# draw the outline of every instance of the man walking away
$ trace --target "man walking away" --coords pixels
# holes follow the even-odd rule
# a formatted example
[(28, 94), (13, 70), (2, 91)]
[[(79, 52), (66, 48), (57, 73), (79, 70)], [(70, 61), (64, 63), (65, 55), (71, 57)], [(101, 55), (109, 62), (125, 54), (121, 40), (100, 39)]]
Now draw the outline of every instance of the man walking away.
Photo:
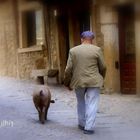
[(97, 47), (98, 46), (93, 45), (93, 40), (95, 36), (93, 32), (90, 31), (86, 31), (81, 34), (81, 45), (75, 47), (71, 49), (70, 50), (64, 77), (64, 83), (71, 91), (71, 89), (75, 89), (77, 100), (78, 121), (79, 125), (78, 124), (79, 129), (83, 130), (85, 135), (86, 134), (93, 134), (94, 132), (96, 114), (97, 112), (99, 99), (100, 89), (103, 85), (103, 78), (105, 77), (106, 69), (106, 68), (101, 48)]

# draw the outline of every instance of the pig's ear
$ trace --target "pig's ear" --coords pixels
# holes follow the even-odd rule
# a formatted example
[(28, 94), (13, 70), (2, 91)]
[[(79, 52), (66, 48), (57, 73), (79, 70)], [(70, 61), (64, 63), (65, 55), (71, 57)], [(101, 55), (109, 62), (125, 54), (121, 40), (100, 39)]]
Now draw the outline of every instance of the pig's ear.
[(43, 96), (44, 95), (42, 89), (40, 92), (40, 96)]

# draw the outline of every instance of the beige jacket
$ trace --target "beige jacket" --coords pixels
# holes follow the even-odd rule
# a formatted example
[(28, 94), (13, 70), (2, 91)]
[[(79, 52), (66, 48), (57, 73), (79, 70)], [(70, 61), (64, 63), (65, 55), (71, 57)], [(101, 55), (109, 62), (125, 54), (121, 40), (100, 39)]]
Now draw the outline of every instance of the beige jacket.
[(100, 48), (94, 45), (90, 44), (82, 44), (80, 45), (75, 47), (71, 49), (70, 48), (69, 57), (67, 63), (66, 69), (65, 70), (64, 81), (64, 85), (74, 89), (81, 87), (99, 87), (103, 86), (103, 79), (105, 76), (106, 68), (102, 52)]

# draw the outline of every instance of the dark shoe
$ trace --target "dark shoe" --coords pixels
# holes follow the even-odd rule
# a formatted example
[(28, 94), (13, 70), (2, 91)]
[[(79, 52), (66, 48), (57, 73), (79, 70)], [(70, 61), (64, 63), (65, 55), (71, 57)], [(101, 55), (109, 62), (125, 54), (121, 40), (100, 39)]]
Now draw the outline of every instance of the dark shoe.
[(89, 135), (94, 134), (94, 131), (92, 130), (84, 130), (84, 134), (88, 134)]
[(78, 127), (80, 130), (84, 130), (84, 127), (80, 125), (78, 125)]

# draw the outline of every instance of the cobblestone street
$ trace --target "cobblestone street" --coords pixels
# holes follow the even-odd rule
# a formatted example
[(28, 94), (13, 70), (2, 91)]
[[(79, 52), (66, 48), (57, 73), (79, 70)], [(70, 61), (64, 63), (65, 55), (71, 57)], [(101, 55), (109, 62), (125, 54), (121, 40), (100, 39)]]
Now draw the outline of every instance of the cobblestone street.
[[(76, 98), (74, 93), (69, 91), (62, 86), (59, 86), (55, 84), (50, 84), (49, 86), (51, 90), (52, 94), (52, 98), (55, 99), (55, 104), (51, 104), (49, 111), (48, 117), (48, 121), (43, 125), (39, 123), (37, 113), (32, 101), (32, 92), (36, 85), (34, 82), (26, 81), (22, 81), (11, 78), (1, 77), (0, 80), (0, 140), (72, 140), (133, 140), (139, 140), (140, 136), (140, 98), (134, 95), (130, 95), (110, 94), (112, 95), (106, 94), (101, 94), (99, 111), (98, 111), (96, 123), (95, 134), (91, 135), (85, 135), (82, 131), (77, 128)], [(7, 124), (4, 122), (9, 122)]]

